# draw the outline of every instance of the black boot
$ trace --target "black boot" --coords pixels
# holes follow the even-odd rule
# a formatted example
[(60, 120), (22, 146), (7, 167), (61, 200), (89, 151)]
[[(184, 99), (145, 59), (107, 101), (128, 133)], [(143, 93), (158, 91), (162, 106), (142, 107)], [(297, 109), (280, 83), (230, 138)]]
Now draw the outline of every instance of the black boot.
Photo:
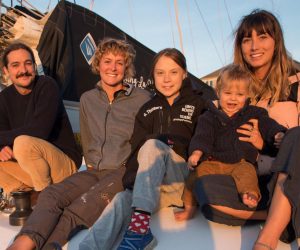
[(28, 191), (27, 191), (21, 190), (23, 191), (16, 191), (11, 193), (12, 197), (14, 198), (15, 204), (15, 210), (9, 217), (9, 221), (10, 225), (17, 226), (22, 226), (24, 225), (27, 218), (28, 218), (32, 211), (31, 205), (31, 201), (30, 199), (32, 190)]

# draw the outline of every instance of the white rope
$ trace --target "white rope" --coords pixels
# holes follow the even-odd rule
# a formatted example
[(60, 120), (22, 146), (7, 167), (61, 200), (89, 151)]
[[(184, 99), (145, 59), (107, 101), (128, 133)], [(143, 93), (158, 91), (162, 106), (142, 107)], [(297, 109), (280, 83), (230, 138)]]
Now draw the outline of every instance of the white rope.
[(223, 23), (225, 22), (222, 22), (222, 18), (223, 8), (222, 10), (220, 0), (218, 0), (218, 19), (219, 19), (218, 21), (220, 29), (221, 36), (222, 42), (223, 54), (225, 62), (226, 64), (227, 60), (225, 45), (225, 42), (223, 28)]
[(2, 0), (0, 0), (0, 27), (2, 27), (2, 19), (1, 21), (2, 13)]
[(168, 5), (168, 9), (170, 21), (171, 30), (173, 43), (173, 47), (176, 48), (174, 34), (173, 25), (171, 13), (170, 2), (170, 0), (167, 0)]
[(134, 37), (137, 38), (135, 30), (135, 28), (133, 20), (133, 14), (132, 13), (130, 0), (126, 1), (128, 2), (128, 7), (129, 13), (131, 24), (133, 31)]
[(193, 32), (192, 26), (191, 24), (190, 11), (189, 4), (189, 0), (186, 0), (187, 8), (187, 14), (189, 27), (191, 38), (192, 45), (193, 51), (193, 55), (195, 63), (197, 73), (198, 72), (199, 72), (198, 62), (197, 59), (197, 55), (195, 47)]
[(179, 35), (180, 41), (180, 45), (182, 53), (184, 54), (184, 49), (183, 44), (182, 33), (180, 24), (179, 19), (178, 8), (177, 4), (177, 0), (174, 0), (174, 4), (176, 16), (176, 21)]
[(91, 0), (90, 3), (90, 9), (92, 12), (94, 4), (94, 0)]
[(50, 12), (49, 11), (51, 4), (51, 0), (49, 0), (48, 6), (47, 7), (46, 12)]
[(227, 6), (226, 0), (224, 0), (225, 10), (226, 8), (227, 17), (228, 17), (232, 32), (233, 32), (233, 27), (230, 15), (229, 16), (229, 12)]

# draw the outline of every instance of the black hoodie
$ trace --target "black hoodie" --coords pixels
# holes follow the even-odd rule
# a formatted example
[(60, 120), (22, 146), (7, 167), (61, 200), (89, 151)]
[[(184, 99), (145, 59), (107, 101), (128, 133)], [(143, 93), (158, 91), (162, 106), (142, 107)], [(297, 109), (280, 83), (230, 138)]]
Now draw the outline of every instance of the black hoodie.
[(247, 123), (251, 119), (258, 119), (258, 127), (265, 144), (268, 148), (278, 151), (271, 146), (274, 144), (274, 136), (279, 132), (285, 132), (286, 128), (277, 123), (277, 122), (268, 116), (268, 112), (263, 108), (250, 105), (248, 101), (242, 109), (231, 117), (228, 117), (222, 110), (217, 108), (211, 101), (208, 105), (208, 110), (202, 115), (199, 118), (195, 132), (190, 144), (189, 151), (190, 155), (194, 150), (200, 150), (204, 153), (201, 159), (203, 161), (211, 158), (224, 163), (236, 163), (243, 159), (255, 165), (258, 155), (258, 150), (250, 143), (239, 140), (239, 137), (245, 136), (236, 132), (237, 129), (242, 125)]
[(137, 114), (135, 122), (133, 135), (131, 140), (132, 148), (131, 154), (126, 164), (126, 171), (123, 180), (123, 184), (124, 188), (132, 189), (138, 167), (137, 156), (139, 150), (146, 140), (151, 139), (157, 139), (167, 144), (179, 155), (186, 159), (188, 156), (188, 147), (196, 126), (196, 124), (198, 117), (204, 110), (205, 106), (205, 101), (201, 98), (202, 93), (192, 89), (190, 80), (187, 77), (183, 82), (179, 97), (178, 96), (171, 107), (166, 98), (158, 92), (151, 100), (144, 104)]

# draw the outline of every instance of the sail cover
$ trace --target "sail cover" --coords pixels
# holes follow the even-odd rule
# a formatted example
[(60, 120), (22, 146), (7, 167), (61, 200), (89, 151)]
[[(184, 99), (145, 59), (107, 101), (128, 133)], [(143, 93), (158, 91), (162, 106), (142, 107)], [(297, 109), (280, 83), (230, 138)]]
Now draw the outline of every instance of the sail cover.
[[(94, 87), (100, 76), (95, 75), (91, 72), (87, 57), (90, 51), (82, 52), (81, 44), (84, 42), (90, 43), (93, 39), (96, 44), (102, 39), (106, 37), (125, 39), (134, 46), (136, 53), (136, 58), (135, 62), (136, 74), (135, 78), (126, 80), (141, 88), (151, 88), (152, 83), (149, 77), (150, 68), (153, 57), (155, 53), (99, 15), (85, 8), (64, 0), (59, 2), (52, 12), (45, 25), (37, 48), (45, 73), (56, 79), (61, 88), (63, 99), (71, 101), (78, 101), (82, 93)], [(202, 89), (205, 94), (208, 98), (214, 98), (214, 91), (208, 86), (192, 75), (191, 76), (196, 87)]]

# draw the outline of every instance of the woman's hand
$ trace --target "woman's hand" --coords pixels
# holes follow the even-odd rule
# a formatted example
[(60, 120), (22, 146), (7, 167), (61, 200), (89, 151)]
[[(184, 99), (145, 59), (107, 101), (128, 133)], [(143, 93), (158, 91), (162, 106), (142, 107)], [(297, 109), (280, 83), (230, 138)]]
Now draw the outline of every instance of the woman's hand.
[(248, 124), (244, 124), (238, 129), (237, 130), (238, 133), (245, 135), (246, 136), (240, 137), (239, 136), (239, 140), (249, 142), (255, 146), (258, 150), (261, 150), (263, 147), (264, 142), (262, 137), (258, 128), (258, 120), (256, 119), (251, 119), (247, 122), (252, 123), (252, 125), (247, 123)]

